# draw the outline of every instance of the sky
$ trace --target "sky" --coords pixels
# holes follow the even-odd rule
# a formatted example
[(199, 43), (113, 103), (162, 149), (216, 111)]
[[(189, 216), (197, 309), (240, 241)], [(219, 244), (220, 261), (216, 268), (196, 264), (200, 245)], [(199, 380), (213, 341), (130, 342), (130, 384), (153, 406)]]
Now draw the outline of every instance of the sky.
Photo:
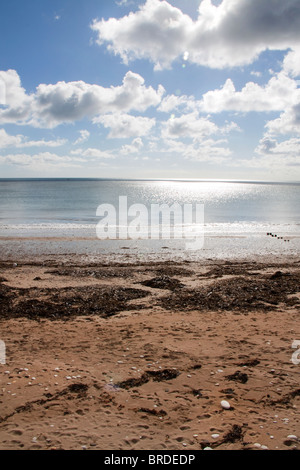
[(64, 177), (257, 180), (264, 181), (300, 181), (300, 0), (15, 0), (2, 0), (0, 22), (0, 178)]

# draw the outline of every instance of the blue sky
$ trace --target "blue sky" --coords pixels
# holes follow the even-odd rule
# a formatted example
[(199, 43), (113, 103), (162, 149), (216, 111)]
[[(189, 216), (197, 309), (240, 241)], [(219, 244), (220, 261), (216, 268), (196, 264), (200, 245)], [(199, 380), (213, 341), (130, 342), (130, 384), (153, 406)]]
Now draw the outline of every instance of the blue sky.
[(198, 178), (255, 180), (300, 181), (300, 5), (298, 0), (172, 0), (75, 0), (3, 0), (1, 4), (0, 31), (0, 177)]

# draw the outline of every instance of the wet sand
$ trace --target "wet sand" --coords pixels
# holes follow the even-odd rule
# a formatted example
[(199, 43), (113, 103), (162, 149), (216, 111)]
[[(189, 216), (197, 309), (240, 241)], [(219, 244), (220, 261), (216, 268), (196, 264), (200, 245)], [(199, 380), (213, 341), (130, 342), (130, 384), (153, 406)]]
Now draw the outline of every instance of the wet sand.
[[(292, 363), (293, 342), (300, 339), (299, 315), (300, 311), (300, 259), (245, 260), (186, 262), (103, 263), (87, 261), (70, 255), (4, 261), (0, 262), (0, 339), (6, 343), (6, 364), (0, 366), (0, 449), (72, 449), (135, 450), (270, 449), (288, 450), (300, 448), (300, 388), (299, 384), (300, 364)], [(230, 409), (224, 409), (220, 403), (225, 400), (230, 404)]]

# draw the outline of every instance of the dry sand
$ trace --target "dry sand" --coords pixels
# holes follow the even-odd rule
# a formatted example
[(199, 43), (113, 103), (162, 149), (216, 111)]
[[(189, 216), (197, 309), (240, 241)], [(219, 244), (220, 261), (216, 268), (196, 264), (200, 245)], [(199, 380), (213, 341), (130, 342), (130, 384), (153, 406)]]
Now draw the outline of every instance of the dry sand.
[[(299, 318), (300, 308), (300, 261), (266, 263), (256, 262), (157, 263), (133, 265), (89, 265), (70, 259), (65, 261), (5, 262), (0, 263), (0, 339), (6, 343), (6, 364), (0, 366), (0, 449), (200, 450), (209, 447), (215, 449), (278, 449), (288, 450), (300, 448), (300, 388), (299, 383), (300, 365), (292, 363), (292, 343), (300, 338)], [(230, 403), (230, 409), (221, 408), (222, 399)]]

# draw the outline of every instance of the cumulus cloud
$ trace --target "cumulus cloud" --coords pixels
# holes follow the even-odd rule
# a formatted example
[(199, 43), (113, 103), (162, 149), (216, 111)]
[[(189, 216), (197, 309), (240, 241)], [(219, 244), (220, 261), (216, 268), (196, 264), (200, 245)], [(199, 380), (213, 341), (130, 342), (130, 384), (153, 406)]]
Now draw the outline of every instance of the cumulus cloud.
[(192, 95), (189, 97), (185, 95), (178, 96), (176, 95), (167, 95), (162, 99), (161, 103), (157, 109), (161, 112), (168, 113), (172, 111), (176, 111), (184, 109), (184, 111), (192, 111), (196, 109), (197, 107), (197, 103)]
[(186, 137), (198, 140), (200, 140), (207, 136), (218, 133), (218, 129), (217, 125), (205, 117), (199, 117), (199, 114), (196, 112), (192, 112), (194, 113), (184, 114), (179, 117), (171, 117), (167, 122), (163, 123), (163, 127), (162, 136), (167, 139), (170, 138), (184, 138)]
[(298, 158), (298, 164), (300, 163), (299, 159), (300, 155), (300, 138), (292, 138), (279, 142), (275, 139), (264, 137), (260, 142), (258, 148), (257, 146), (256, 152), (261, 155), (277, 155), (285, 157), (288, 159), (291, 157), (295, 157)]
[(86, 157), (94, 159), (113, 159), (116, 157), (112, 153), (108, 151), (104, 151), (97, 148), (92, 148), (84, 149), (80, 148), (75, 150), (71, 151), (71, 155), (77, 155), (82, 157)]
[(26, 136), (20, 135), (13, 136), (8, 134), (4, 129), (0, 129), (0, 149), (3, 149), (9, 147), (21, 148), (36, 147), (58, 147), (64, 145), (67, 141), (64, 139), (60, 139), (53, 141), (46, 141), (43, 139), (39, 141), (29, 141)]
[(131, 144), (123, 145), (120, 151), (121, 154), (126, 155), (140, 152), (141, 150), (144, 146), (142, 139), (139, 137), (135, 139), (134, 139)]
[(146, 87), (142, 76), (128, 71), (121, 86), (106, 88), (101, 86), (88, 84), (82, 81), (72, 82), (59, 82), (55, 84), (42, 84), (38, 86), (35, 93), (31, 95), (26, 95), (25, 91), (21, 86), (20, 78), (14, 70), (6, 72), (0, 72), (7, 84), (7, 100), (5, 109), (0, 109), (0, 123), (29, 124), (36, 127), (53, 128), (63, 123), (73, 122), (109, 113), (127, 113), (132, 111), (145, 112), (150, 106), (158, 106), (165, 91), (161, 85), (156, 91), (153, 87)]
[(80, 163), (84, 161), (79, 158), (75, 158), (68, 156), (59, 156), (55, 154), (48, 152), (44, 152), (32, 155), (23, 153), (21, 154), (9, 154), (4, 156), (0, 156), (0, 162), (11, 165), (15, 165), (23, 167), (27, 167), (34, 170), (38, 170), (42, 168), (59, 167), (75, 167), (80, 166)]
[(165, 139), (190, 138), (196, 141), (202, 141), (209, 136), (216, 134), (226, 134), (232, 131), (239, 130), (238, 124), (231, 122), (226, 124), (222, 127), (217, 126), (214, 122), (211, 121), (209, 117), (201, 117), (197, 111), (187, 114), (183, 114), (178, 117), (172, 117), (167, 121), (163, 123), (162, 136)]
[(120, 19), (112, 18), (105, 20), (94, 20), (91, 27), (97, 34), (98, 44), (106, 44), (109, 50), (120, 56), (125, 63), (137, 59), (148, 59), (154, 63), (156, 69), (167, 68), (171, 66), (172, 62), (180, 57), (189, 62), (214, 68), (221, 68), (246, 65), (252, 63), (264, 50), (285, 50), (299, 46), (300, 40), (299, 34), (300, 28), (300, 5), (298, 0), (224, 0), (217, 6), (213, 4), (212, 0), (202, 0), (199, 6), (199, 13), (196, 21), (166, 1), (156, 0), (148, 0), (138, 10)]
[(268, 134), (272, 135), (281, 134), (293, 134), (300, 135), (300, 99), (299, 103), (289, 108), (284, 112), (276, 119), (268, 122), (266, 125), (267, 131), (268, 129)]
[[(241, 90), (237, 90), (232, 80), (228, 78), (221, 88), (208, 91), (203, 95), (201, 100), (197, 100), (192, 96), (186, 96), (166, 95), (162, 100), (157, 110), (166, 113), (177, 112), (189, 113), (190, 111), (213, 114), (224, 112), (239, 112), (243, 113), (254, 112), (279, 112), (285, 110), (287, 115), (284, 115), (280, 121), (284, 121), (291, 126), (295, 126), (299, 125), (299, 114), (300, 90), (298, 81), (288, 75), (284, 67), (283, 70), (276, 74), (264, 85), (260, 85), (254, 82), (248, 82)], [(275, 122), (279, 125), (279, 121)]]
[(80, 136), (74, 143), (74, 145), (78, 145), (83, 143), (88, 140), (90, 136), (90, 132), (87, 130), (80, 130), (79, 132)]
[(108, 138), (124, 138), (139, 137), (147, 135), (151, 130), (155, 126), (156, 122), (154, 118), (150, 118), (139, 116), (134, 116), (127, 114), (122, 113), (120, 114), (110, 114), (98, 117), (92, 121), (97, 124), (102, 124), (106, 128), (110, 129), (108, 136)]
[(30, 107), (32, 100), (31, 96), (26, 94), (25, 90), (21, 84), (21, 80), (18, 74), (15, 70), (9, 70), (7, 71), (0, 71), (0, 79), (2, 91), (2, 103), (5, 107), (4, 109), (0, 109), (0, 123), (16, 123), (24, 121), (28, 118)]
[(94, 20), (91, 27), (98, 35), (98, 43), (101, 44), (105, 42), (109, 43), (108, 48), (116, 54), (120, 55), (126, 64), (130, 60), (147, 58), (154, 62), (157, 68), (164, 66), (169, 66), (172, 61), (179, 55), (185, 52), (185, 46), (189, 32), (193, 26), (193, 22), (189, 16), (183, 14), (179, 9), (175, 8), (168, 3), (157, 0), (148, 0), (145, 5), (141, 6), (136, 13), (132, 13), (120, 19), (111, 18), (107, 21), (103, 20)]
[(179, 154), (185, 159), (210, 163), (214, 164), (217, 163), (228, 162), (232, 152), (228, 147), (228, 143), (226, 139), (221, 139), (215, 140), (211, 138), (205, 138), (201, 141), (194, 140), (192, 143), (187, 144), (177, 140), (169, 139), (164, 140), (165, 146), (160, 149), (162, 153), (173, 154)]
[(212, 90), (204, 94), (199, 106), (202, 111), (212, 113), (217, 113), (225, 111), (249, 112), (254, 111), (258, 112), (281, 111), (300, 100), (300, 91), (295, 80), (289, 77), (286, 73), (282, 71), (277, 75), (271, 78), (265, 86), (261, 86), (253, 82), (249, 82), (243, 87), (241, 91), (237, 91), (232, 80), (228, 79), (224, 85), (220, 89)]
[(207, 162), (212, 164), (228, 162), (230, 155), (231, 157), (232, 152), (226, 145), (227, 141), (223, 139), (217, 140), (207, 139), (202, 141), (199, 145), (188, 146), (185, 150), (183, 155), (187, 159), (198, 161)]
[(283, 66), (284, 70), (293, 77), (299, 77), (300, 75), (300, 47), (299, 47), (294, 50), (290, 51), (285, 57), (284, 59)]

